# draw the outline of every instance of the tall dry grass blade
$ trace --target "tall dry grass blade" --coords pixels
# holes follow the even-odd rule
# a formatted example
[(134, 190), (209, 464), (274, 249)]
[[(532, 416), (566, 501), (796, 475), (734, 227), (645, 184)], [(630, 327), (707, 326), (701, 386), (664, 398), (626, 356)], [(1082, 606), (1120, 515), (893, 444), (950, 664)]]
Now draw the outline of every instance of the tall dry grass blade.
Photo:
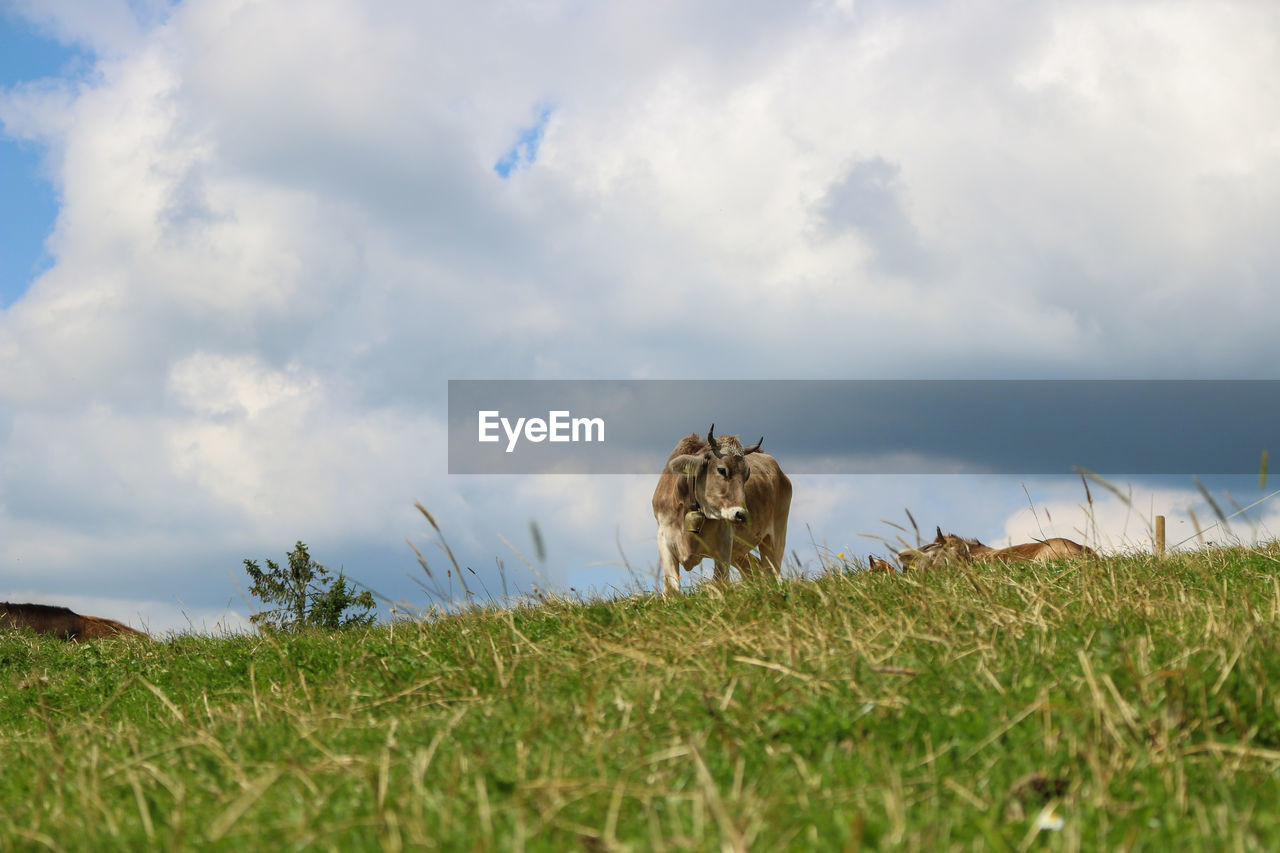
[(531, 536), (534, 548), (534, 552), (539, 562), (545, 564), (546, 560), (546, 551), (543, 538), (536, 520), (531, 520), (529, 523)]
[(922, 543), (917, 534), (916, 544), (911, 543), (901, 536), (895, 537), (895, 541), (889, 543), (891, 546), (896, 545), (895, 551), (918, 548)]
[(502, 535), (498, 533), (498, 538), (504, 543), (531, 572), (536, 572), (534, 565), (526, 558), (522, 552), (518, 549)]
[(1094, 511), (1094, 503), (1091, 492), (1087, 481), (1083, 474), (1079, 474), (1086, 494), (1086, 501), (1087, 505), (1086, 514), (1086, 524), (1085, 539), (1087, 543), (1090, 537), (1088, 531), (1090, 526), (1092, 526), (1093, 532), (1093, 545), (1096, 549), (1099, 543), (1099, 535), (1096, 517)]
[(460, 565), (454, 553), (448, 544), (439, 525), (429, 511), (419, 502), (415, 501), (415, 506), (426, 518), (436, 533), (438, 540), (435, 544), (446, 554), (453, 568), (449, 575), (451, 581), (454, 573), (456, 573), (464, 594), (469, 598), (472, 594), (467, 585)]
[(904, 511), (910, 523), (915, 535), (917, 548), (923, 541), (923, 540), (920, 534), (919, 526), (908, 508), (904, 508)]
[[(823, 571), (830, 572), (835, 563), (833, 562), (829, 565), (824, 553), (828, 555), (832, 553), (832, 549), (828, 546), (824, 545), (819, 545), (816, 541), (810, 525), (806, 522), (805, 526), (808, 536), (810, 545), (814, 550)], [(785, 561), (785, 553), (783, 557)]]
[(1224, 489), (1224, 495), (1235, 511), (1227, 517), (1229, 519), (1244, 515), (1244, 520), (1249, 526), (1253, 538), (1257, 537), (1258, 525), (1255, 520), (1247, 516), (1247, 510), (1241, 507), (1229, 490)]
[(1196, 538), (1203, 549), (1205, 543), (1204, 541), (1202, 529), (1194, 510), (1189, 508), (1188, 512), (1192, 521), (1195, 531), (1194, 538)]
[(419, 501), (415, 501), (415, 506), (426, 518), (434, 530), (438, 533), (440, 532), (440, 528), (433, 516)]
[(407, 537), (405, 541), (414, 552), (418, 562), (421, 567), (430, 579), (435, 580), (434, 576), (425, 558), (417, 547)]
[(1264, 489), (1266, 484), (1268, 469), (1268, 462), (1269, 460), (1268, 451), (1264, 449), (1261, 454), (1260, 468), (1259, 473), (1259, 490)]
[[(420, 550), (406, 538), (406, 542), (414, 552), (419, 564), (436, 587), (434, 591), (419, 583), (421, 587), (429, 593), (434, 595), (447, 607), (452, 606), (454, 599), (452, 586), (455, 573), (465, 598), (470, 600), (473, 594), (467, 585), (463, 571), (454, 553), (444, 537), (442, 529), (433, 516), (420, 502), (415, 501), (414, 505), (428, 521), (437, 536), (433, 543), (442, 550), (450, 561), (451, 567), (445, 570), (448, 581), (448, 590), (444, 589), (439, 580), (434, 575)], [(476, 574), (471, 568), (467, 566), (467, 571)]]
[[(1082, 480), (1087, 477), (1102, 486), (1120, 499), (1126, 508), (1126, 515), (1123, 529), (1127, 530), (1130, 516), (1137, 511), (1133, 504), (1132, 489), (1131, 484), (1127, 494), (1101, 476), (1087, 469), (1077, 466), (1073, 466), (1073, 470), (1082, 476)], [(1152, 518), (1144, 518), (1150, 537), (1154, 539), (1154, 523)], [(1086, 491), (1090, 506), (1092, 509), (1093, 501), (1086, 482)]]
[[(1092, 480), (1114, 494), (1118, 498), (1128, 507), (1132, 508), (1132, 498), (1124, 493), (1117, 487), (1099, 475), (1087, 469), (1082, 468), (1078, 466), (1073, 466), (1073, 470), (1084, 478)], [(1091, 497), (1089, 502), (1093, 503)]]
[[(494, 601), (494, 597), (484, 581), (472, 567), (468, 565), (465, 567), (467, 572), (478, 579), (477, 581), (480, 585), (485, 599), (491, 602)], [(468, 596), (472, 593), (468, 592)]]
[[(1275, 490), (1250, 504), (1227, 518), (1233, 518), (1237, 515), (1260, 505), (1270, 500), (1280, 494), (1280, 490)], [(1184, 544), (1192, 538), (1196, 538), (1200, 535), (1199, 530), (1196, 534), (1181, 541), (1170, 547), (1175, 549), (1178, 545)]]
[[(639, 571), (632, 565), (626, 556), (624, 548), (621, 542), (621, 533), (620, 524), (615, 527), (615, 544), (622, 560), (622, 565), (626, 570), (633, 584), (639, 589), (641, 585), (647, 583), (647, 579), (642, 579)], [(660, 567), (658, 572), (660, 575)]]
[(1209, 505), (1217, 518), (1219, 523), (1223, 526), (1227, 533), (1231, 534), (1230, 526), (1226, 516), (1218, 504), (1201, 481), (1197, 477), (1193, 477), (1193, 481), (1201, 495)]
[(623, 567), (627, 569), (628, 573), (634, 577), (635, 573), (627, 557), (626, 557), (624, 548), (621, 542), (620, 533), (620, 525), (615, 525), (615, 544), (619, 552), (622, 562)]
[(956, 567), (959, 571), (969, 582), (977, 593), (990, 605), (995, 606), (995, 601), (991, 592), (986, 586), (979, 581), (976, 574), (969, 568), (962, 564)]
[(223, 838), (276, 781), (284, 772), (283, 766), (269, 769), (243, 791), (209, 826), (206, 837), (209, 842), (216, 842)]
[(695, 771), (705, 802), (712, 813), (719, 830), (722, 853), (744, 853), (749, 849), (743, 834), (726, 807), (720, 794), (716, 782), (696, 745), (691, 742), (687, 745), (694, 759)]
[(510, 597), (505, 570), (505, 565), (501, 558), (495, 556), (495, 560), (502, 584), (504, 601), (509, 601)]
[[(1040, 521), (1039, 515), (1033, 500), (1029, 493), (1025, 483), (1020, 483), (1028, 502), (1028, 505), (1037, 524), (1037, 527), (1040, 533), (1040, 541), (1047, 539), (1043, 526)], [(1048, 518), (1048, 510), (1046, 508), (1046, 518)], [(1049, 518), (1049, 522), (1052, 523), (1051, 518)]]
[[(528, 569), (535, 579), (535, 584), (541, 584), (542, 587), (550, 589), (552, 586), (545, 574), (537, 568), (526, 558), (524, 554), (502, 535), (498, 533), (498, 538), (514, 553), (523, 565)], [(541, 593), (535, 585), (535, 592), (540, 595)]]

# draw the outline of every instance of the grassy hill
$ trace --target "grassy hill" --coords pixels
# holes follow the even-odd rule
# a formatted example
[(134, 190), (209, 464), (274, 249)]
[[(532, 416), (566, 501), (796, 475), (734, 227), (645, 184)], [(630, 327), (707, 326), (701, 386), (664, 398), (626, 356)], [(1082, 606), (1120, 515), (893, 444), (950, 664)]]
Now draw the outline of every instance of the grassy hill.
[(830, 572), (816, 579), (699, 590), (671, 601), (644, 595), (608, 602), (552, 600), (516, 609), (483, 609), (354, 632), (218, 638), (183, 636), (152, 644), (125, 639), (73, 645), (27, 635), (0, 635), (0, 848), (113, 850), (197, 847), (211, 849), (778, 849), (782, 847), (950, 849), (1279, 849), (1280, 821), (1280, 550), (1237, 549), (1153, 560), (1142, 556), (1043, 566), (996, 566), (917, 577)]

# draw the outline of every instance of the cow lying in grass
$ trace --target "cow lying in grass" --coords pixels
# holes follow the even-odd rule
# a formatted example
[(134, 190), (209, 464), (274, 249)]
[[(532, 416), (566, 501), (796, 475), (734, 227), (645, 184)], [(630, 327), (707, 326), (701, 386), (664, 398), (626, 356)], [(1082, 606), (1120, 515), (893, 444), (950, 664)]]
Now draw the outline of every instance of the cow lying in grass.
[(1092, 549), (1065, 538), (1054, 538), (997, 549), (986, 545), (975, 539), (964, 538), (950, 533), (944, 535), (939, 526), (935, 540), (919, 548), (907, 548), (897, 553), (904, 570), (925, 570), (953, 564), (1039, 562), (1097, 555)]
[(894, 564), (890, 562), (872, 555), (868, 556), (868, 571), (873, 572), (897, 573), (898, 569)]
[(29, 629), (37, 633), (51, 634), (73, 641), (96, 639), (118, 635), (149, 636), (144, 633), (111, 619), (78, 614), (65, 607), (25, 603), (21, 604), (2, 602), (0, 606), (0, 628), (15, 630)]

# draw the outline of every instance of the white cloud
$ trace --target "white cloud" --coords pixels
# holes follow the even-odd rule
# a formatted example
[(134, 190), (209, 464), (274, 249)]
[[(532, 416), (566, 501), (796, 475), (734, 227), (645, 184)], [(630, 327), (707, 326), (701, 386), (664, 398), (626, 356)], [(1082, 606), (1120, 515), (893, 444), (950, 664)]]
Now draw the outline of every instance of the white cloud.
[(204, 353), (197, 353), (174, 365), (170, 372), (169, 381), (170, 392), (186, 408), (197, 415), (210, 416), (237, 414), (253, 419), (266, 409), (287, 404), (314, 391), (318, 383), (317, 378), (289, 375), (297, 371), (274, 371), (265, 368), (246, 356), (227, 358)]
[[(62, 201), (48, 269), (0, 318), (0, 555), (23, 566), (17, 589), (89, 579), (97, 594), (160, 595), (199, 585), (201, 607), (218, 599), (239, 558), (288, 548), (299, 536), (347, 552), (375, 544), (405, 561), (373, 570), (380, 584), (414, 569), (400, 538), (422, 534), (410, 502), (422, 498), (479, 568), (537, 519), (570, 584), (615, 558), (614, 533), (650, 563), (648, 485), (566, 479), (449, 478), (443, 429), (446, 379), (482, 377), (798, 377), (1270, 376), (1280, 354), (1274, 334), (1275, 223), (1280, 215), (1276, 12), (1262, 4), (906, 5), (651, 4), (644, 7), (191, 0), (170, 9), (144, 4), (15, 4), (61, 38), (91, 45), (96, 72), (73, 83), (32, 85), (0, 94), (5, 133), (44, 144)], [(891, 505), (977, 527), (1008, 514), (1008, 484), (924, 489), (922, 480), (816, 479), (798, 494), (791, 540), (855, 546)], [(535, 158), (503, 180), (493, 166), (548, 105), (551, 111)]]
[(1001, 538), (993, 536), (988, 544), (999, 546), (1061, 536), (1094, 546), (1104, 553), (1151, 553), (1154, 547), (1156, 516), (1166, 517), (1166, 547), (1187, 550), (1211, 545), (1252, 544), (1273, 540), (1280, 531), (1280, 505), (1271, 500), (1231, 518), (1240, 507), (1233, 505), (1230, 493), (1219, 489), (1210, 493), (1227, 520), (1225, 526), (1197, 488), (1118, 483), (1123, 499), (1095, 485), (1091, 489), (1094, 500), (1090, 506), (1077, 480), (1074, 490), (1078, 495), (1074, 501), (1064, 496), (1073, 490), (1067, 484), (1040, 484), (1032, 494), (1033, 503), (1005, 517)]
[(65, 43), (77, 43), (98, 53), (107, 55), (124, 54), (139, 48), (145, 36), (146, 28), (162, 20), (167, 10), (169, 0), (6, 0), (5, 6), (36, 24), (49, 36)]

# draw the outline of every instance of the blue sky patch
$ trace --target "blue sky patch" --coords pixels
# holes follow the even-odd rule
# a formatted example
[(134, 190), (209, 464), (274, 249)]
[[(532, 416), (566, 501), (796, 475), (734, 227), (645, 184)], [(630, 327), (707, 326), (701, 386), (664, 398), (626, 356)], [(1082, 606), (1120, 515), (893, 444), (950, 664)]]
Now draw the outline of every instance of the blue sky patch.
[(0, 137), (0, 197), (6, 224), (0, 231), (0, 308), (8, 307), (25, 293), (31, 282), (53, 264), (44, 247), (44, 242), (53, 229), (57, 214), (54, 188), (40, 177), (39, 167), (40, 155), (33, 147), (7, 141)]
[(531, 125), (520, 130), (516, 141), (512, 146), (494, 165), (494, 171), (503, 179), (508, 179), (512, 172), (535, 162), (545, 129), (553, 110), (549, 105), (539, 108), (535, 122)]
[[(0, 308), (8, 307), (24, 294), (32, 281), (52, 264), (44, 248), (44, 241), (53, 229), (57, 213), (56, 190), (40, 171), (41, 151), (36, 145), (16, 141), (0, 132), (0, 211), (7, 225), (0, 232)], [(0, 12), (0, 89), (8, 89), (25, 82), (52, 77), (73, 77), (82, 72), (89, 62), (84, 53), (45, 37), (30, 23), (15, 15)]]

